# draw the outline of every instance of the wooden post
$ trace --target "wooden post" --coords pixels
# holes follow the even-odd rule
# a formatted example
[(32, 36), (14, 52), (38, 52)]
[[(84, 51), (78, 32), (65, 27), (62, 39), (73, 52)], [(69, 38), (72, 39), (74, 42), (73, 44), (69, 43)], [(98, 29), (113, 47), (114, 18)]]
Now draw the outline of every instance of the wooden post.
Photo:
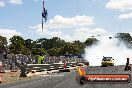
[(129, 65), (129, 58), (127, 58), (127, 65)]
[(127, 58), (127, 62), (124, 70), (127, 71), (131, 71), (131, 67), (129, 63), (129, 58)]

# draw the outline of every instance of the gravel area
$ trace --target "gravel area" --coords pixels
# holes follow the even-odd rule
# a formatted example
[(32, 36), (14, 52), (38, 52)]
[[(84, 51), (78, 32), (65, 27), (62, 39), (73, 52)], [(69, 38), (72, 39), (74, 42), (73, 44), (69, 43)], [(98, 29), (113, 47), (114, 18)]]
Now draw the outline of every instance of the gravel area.
[(40, 77), (41, 76), (37, 76), (27, 77), (18, 77), (20, 76), (20, 72), (19, 71), (17, 72), (12, 72), (0, 73), (1, 77), (2, 75), (2, 80), (1, 84), (10, 83), (21, 80), (25, 80), (32, 79)]

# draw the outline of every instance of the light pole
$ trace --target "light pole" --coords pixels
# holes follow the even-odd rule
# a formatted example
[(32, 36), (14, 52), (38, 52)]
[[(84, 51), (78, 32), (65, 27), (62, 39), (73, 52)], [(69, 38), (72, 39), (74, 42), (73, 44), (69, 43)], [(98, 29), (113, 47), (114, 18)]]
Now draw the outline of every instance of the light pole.
[(36, 44), (42, 45), (40, 47), (41, 52), (40, 50), (41, 55), (43, 52), (42, 53), (43, 46), (43, 42), (46, 40), (43, 40), (40, 42)]
[(41, 41), (41, 55), (42, 53), (42, 42), (44, 41)]

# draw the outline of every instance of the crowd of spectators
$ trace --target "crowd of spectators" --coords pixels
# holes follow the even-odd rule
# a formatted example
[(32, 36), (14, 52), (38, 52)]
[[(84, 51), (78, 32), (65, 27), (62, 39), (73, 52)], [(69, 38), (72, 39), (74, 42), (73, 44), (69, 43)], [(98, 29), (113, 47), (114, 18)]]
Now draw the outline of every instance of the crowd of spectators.
[[(6, 55), (5, 57), (5, 53), (0, 53), (0, 60), (3, 64), (6, 70), (7, 69), (14, 70), (19, 69), (22, 64), (37, 64), (38, 62), (38, 56), (40, 55), (29, 55), (15, 54), (6, 54)], [(79, 56), (75, 55), (77, 56), (73, 55), (71, 55), (59, 56), (60, 57), (53, 56), (43, 55), (44, 59), (42, 62), (42, 64), (46, 64), (57, 63), (61, 62), (63, 63), (78, 62), (83, 62), (83, 58)]]

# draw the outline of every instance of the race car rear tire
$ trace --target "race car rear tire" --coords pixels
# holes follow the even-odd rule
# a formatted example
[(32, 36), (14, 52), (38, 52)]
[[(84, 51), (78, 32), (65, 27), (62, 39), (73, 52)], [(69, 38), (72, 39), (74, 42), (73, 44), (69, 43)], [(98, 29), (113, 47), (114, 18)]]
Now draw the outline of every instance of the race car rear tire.
[(82, 75), (79, 79), (79, 83), (80, 85), (84, 85), (86, 82), (86, 78), (83, 76)]

